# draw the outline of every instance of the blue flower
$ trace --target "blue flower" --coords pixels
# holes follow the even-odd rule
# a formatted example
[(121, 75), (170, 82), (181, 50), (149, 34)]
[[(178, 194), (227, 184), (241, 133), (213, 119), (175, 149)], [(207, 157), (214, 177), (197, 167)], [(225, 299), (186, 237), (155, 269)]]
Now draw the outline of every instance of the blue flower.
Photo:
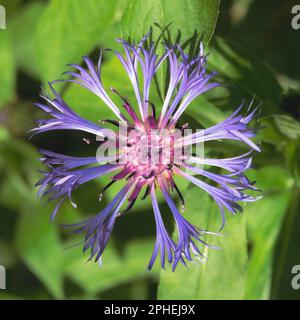
[[(44, 102), (36, 105), (50, 115), (49, 119), (38, 121), (38, 127), (32, 130), (34, 134), (55, 130), (78, 130), (92, 134), (102, 139), (98, 146), (106, 146), (111, 152), (109, 156), (102, 154), (89, 157), (74, 157), (41, 149), (41, 160), (49, 169), (37, 184), (40, 196), (48, 196), (50, 200), (58, 200), (58, 204), (52, 214), (53, 220), (64, 200), (68, 198), (73, 206), (77, 207), (72, 198), (72, 192), (86, 182), (112, 173), (110, 182), (102, 191), (101, 196), (113, 183), (123, 181), (123, 186), (110, 203), (94, 217), (70, 226), (75, 228), (75, 232), (84, 234), (84, 251), (90, 251), (90, 260), (99, 260), (108, 242), (117, 218), (128, 213), (143, 191), (142, 199), (148, 196), (151, 198), (156, 228), (156, 241), (153, 253), (148, 266), (150, 270), (159, 254), (163, 269), (167, 260), (175, 271), (178, 262), (184, 263), (196, 259), (201, 261), (205, 258), (199, 249), (199, 245), (208, 245), (203, 239), (204, 234), (210, 233), (193, 225), (184, 218), (178, 209), (172, 197), (172, 192), (176, 193), (184, 206), (184, 198), (174, 180), (174, 176), (182, 177), (209, 194), (219, 206), (223, 220), (222, 228), (225, 222), (225, 209), (234, 214), (242, 209), (239, 203), (253, 201), (259, 198), (248, 195), (247, 190), (256, 190), (244, 173), (251, 165), (253, 150), (260, 151), (259, 147), (251, 140), (255, 135), (255, 131), (248, 126), (255, 114), (255, 110), (245, 116), (241, 114), (242, 105), (228, 118), (214, 126), (193, 132), (185, 133), (186, 126), (179, 127), (178, 120), (194, 99), (207, 91), (219, 86), (218, 82), (213, 81), (215, 73), (208, 73), (206, 69), (206, 58), (202, 44), (197, 57), (190, 57), (184, 53), (179, 45), (167, 49), (161, 57), (155, 54), (154, 44), (150, 43), (147, 50), (145, 44), (147, 36), (137, 45), (132, 45), (123, 40), (117, 40), (122, 44), (125, 54), (114, 53), (126, 71), (137, 101), (133, 104), (114, 89), (111, 90), (121, 98), (123, 110), (115, 104), (103, 87), (101, 76), (101, 54), (96, 68), (88, 56), (83, 58), (87, 69), (75, 64), (70, 65), (76, 71), (65, 73), (72, 77), (64, 81), (76, 83), (97, 95), (115, 114), (115, 119), (102, 121), (100, 125), (84, 119), (72, 110), (49, 82), (53, 97), (43, 96)], [(221, 159), (208, 158), (186, 150), (191, 146), (218, 140), (235, 140), (245, 144), (250, 151), (239, 156)], [(159, 115), (155, 105), (149, 101), (150, 88), (161, 65), (168, 65), (169, 79), (165, 97)], [(157, 190), (160, 190), (174, 218), (178, 232), (178, 241), (173, 240), (166, 230), (157, 200)], [(105, 123), (114, 124), (118, 130), (114, 131), (105, 127)], [(225, 173), (216, 173), (203, 167), (222, 169)], [(123, 208), (126, 201), (128, 206)]]

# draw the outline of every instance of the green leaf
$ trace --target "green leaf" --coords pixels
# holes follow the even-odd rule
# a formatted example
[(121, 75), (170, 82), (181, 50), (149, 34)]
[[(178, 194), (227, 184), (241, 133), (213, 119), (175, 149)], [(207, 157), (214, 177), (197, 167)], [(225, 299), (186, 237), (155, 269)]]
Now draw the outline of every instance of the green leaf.
[(299, 158), (300, 150), (300, 141), (295, 141), (291, 140), (293, 141), (288, 141), (285, 145), (284, 153), (286, 161), (287, 166), (292, 176), (296, 181), (299, 187), (300, 185), (300, 156)]
[(289, 115), (281, 114), (277, 114), (266, 117), (261, 121), (261, 125), (266, 127), (259, 134), (259, 138), (269, 143), (273, 144), (276, 148), (277, 153), (281, 156), (284, 155), (285, 164), (289, 171), (289, 172), (299, 186), (300, 168), (300, 160), (299, 156), (300, 148), (300, 123)]
[(20, 257), (28, 267), (40, 280), (54, 297), (61, 300), (64, 296), (63, 289), (63, 255), (64, 253), (59, 240), (57, 231), (57, 227), (49, 222), (49, 213), (54, 209), (47, 206), (40, 205), (28, 206), (20, 216), (17, 228), (17, 232), (16, 243)]
[(158, 270), (154, 268), (151, 272), (146, 271), (147, 264), (151, 256), (154, 245), (152, 241), (141, 241), (131, 243), (126, 246), (124, 254), (120, 255), (109, 245), (105, 250), (103, 257), (103, 264), (101, 267), (96, 263), (91, 262), (86, 264), (87, 256), (82, 256), (82, 248), (74, 248), (65, 252), (65, 261), (66, 275), (75, 282), (87, 292), (90, 294), (98, 293), (105, 290), (112, 288), (118, 285), (140, 277), (156, 277)]
[(261, 125), (264, 129), (258, 132), (258, 137), (263, 141), (273, 145), (278, 146), (284, 144), (286, 141), (286, 137), (282, 134), (281, 133), (276, 125), (275, 125), (273, 116), (269, 116), (262, 118), (260, 122)]
[(0, 83), (0, 108), (6, 104), (12, 101), (14, 97), (15, 85), (15, 72), (16, 74), (15, 66), (15, 62), (13, 57), (13, 53), (9, 36), (6, 30), (0, 30), (0, 68), (1, 72)]
[(8, 19), (16, 13), (19, 9), (22, 4), (22, 0), (16, 0), (12, 1), (10, 0), (2, 0), (1, 3), (1, 5), (5, 7), (6, 11), (6, 15)]
[[(45, 4), (40, 2), (32, 2), (27, 5), (13, 17), (9, 24), (8, 33), (9, 31), (12, 41), (13, 49), (13, 53), (17, 62), (22, 69), (31, 75), (35, 76), (37, 79), (39, 76), (39, 69), (37, 57), (36, 43), (36, 39), (37, 25), (38, 21), (37, 17), (41, 16), (42, 13), (45, 7)], [(45, 40), (47, 41), (47, 37)]]
[(208, 65), (210, 69), (218, 72), (222, 80), (231, 85), (236, 85), (237, 89), (231, 103), (236, 104), (230, 107), (235, 107), (241, 103), (243, 98), (251, 98), (253, 95), (259, 102), (263, 102), (263, 110), (266, 115), (277, 111), (280, 103), (281, 94), (282, 90), (271, 69), (263, 62), (243, 48), (231, 42), (225, 40), (219, 37), (215, 37), (209, 50), (210, 54), (208, 58)]
[(11, 138), (7, 141), (5, 140), (0, 142), (0, 152), (2, 156), (0, 159), (0, 172), (2, 178), (0, 188), (0, 200), (1, 204), (19, 212), (21, 214), (17, 223), (15, 244), (18, 254), (22, 260), (55, 298), (63, 298), (63, 286), (62, 249), (60, 245), (56, 228), (49, 223), (49, 215), (52, 211), (53, 207), (48, 205), (46, 206), (37, 198), (35, 188), (32, 187), (38, 179), (37, 169), (40, 167), (37, 154), (33, 147), (21, 140), (16, 140)]
[(10, 243), (6, 241), (0, 240), (0, 265), (2, 265), (8, 268), (15, 266), (16, 262), (16, 253), (11, 243)]
[(18, 210), (23, 208), (24, 203), (28, 204), (37, 202), (35, 191), (33, 187), (38, 178), (37, 168), (40, 168), (40, 164), (38, 160), (38, 155), (32, 146), (24, 141), (11, 138), (0, 141), (0, 151), (1, 155), (0, 162), (0, 173), (2, 178), (0, 184), (0, 201), (10, 208)]
[[(185, 41), (192, 37), (195, 31), (202, 37), (206, 45), (209, 42), (214, 31), (218, 15), (219, 7), (219, 0), (179, 0), (175, 1), (165, 0), (151, 0), (147, 1), (139, 0), (130, 0), (122, 18), (121, 27), (122, 35), (126, 38), (130, 37), (133, 40), (139, 40), (156, 24), (163, 28), (169, 25), (170, 34), (175, 38), (179, 30), (181, 37), (181, 41)], [(155, 35), (157, 35), (161, 32), (155, 27)]]
[[(200, 36), (205, 44), (209, 43), (215, 28), (219, 10), (220, 0), (179, 0), (175, 1), (167, 0), (151, 0), (147, 1), (139, 0), (130, 0), (124, 12), (121, 22), (121, 32), (123, 37), (137, 42), (152, 28), (153, 33), (152, 35), (154, 40), (157, 44), (156, 53), (161, 55), (165, 50), (165, 43), (170, 41), (174, 44), (176, 42), (183, 43), (188, 40), (190, 44), (189, 49), (193, 50)], [(160, 96), (164, 95), (166, 89), (165, 82), (167, 78), (167, 70), (164, 64), (158, 71), (156, 75), (156, 88)], [(166, 27), (168, 32), (163, 33), (163, 41), (160, 37), (162, 32)]]
[(286, 171), (280, 167), (274, 166), (267, 166), (251, 173), (251, 180), (257, 180), (257, 187), (263, 190), (263, 198), (256, 202), (248, 204), (244, 210), (247, 217), (247, 226), (251, 250), (250, 252), (247, 279), (246, 294), (245, 299), (269, 299), (270, 295), (272, 271), (273, 251), (279, 233), (283, 218), (285, 212), (290, 198), (290, 194), (291, 182)]
[[(112, 21), (112, 25), (107, 29), (105, 31), (100, 37), (100, 44), (105, 48), (109, 48), (113, 50), (118, 50), (120, 45), (116, 40), (116, 39), (120, 38), (120, 25), (122, 16), (126, 6), (128, 2), (128, 0), (117, 0), (118, 2), (116, 8), (114, 18), (113, 16), (111, 17)], [(110, 59), (114, 55), (108, 55), (107, 54), (106, 59)]]
[(291, 117), (287, 115), (274, 115), (273, 117), (275, 125), (276, 125), (281, 134), (290, 139), (295, 140), (293, 139), (298, 139), (300, 136), (300, 123)]
[(196, 121), (202, 125), (203, 127), (207, 127), (212, 126), (226, 119), (226, 113), (217, 108), (214, 104), (205, 98), (204, 96), (200, 95), (197, 99), (192, 102), (183, 115), (183, 117), (186, 115), (192, 117), (192, 119)]
[(37, 46), (41, 76), (44, 81), (51, 81), (58, 78), (61, 73), (66, 69), (65, 65), (69, 63), (75, 63), (79, 62), (82, 56), (90, 53), (98, 43), (101, 35), (110, 25), (117, 3), (117, 1), (91, 0), (82, 2), (71, 0), (59, 1), (61, 0), (51, 0), (39, 20), (37, 35)]
[[(203, 253), (207, 256), (207, 261), (203, 264), (197, 264), (189, 263), (187, 268), (179, 264), (175, 272), (170, 270), (162, 271), (158, 291), (158, 299), (242, 299), (244, 295), (246, 278), (247, 258), (246, 223), (246, 219), (245, 215), (227, 216), (227, 222), (223, 231), (224, 236), (207, 236), (203, 239), (208, 243), (221, 247), (221, 250), (215, 250), (211, 248), (205, 248)], [(207, 194), (196, 188), (188, 189), (186, 200), (187, 205), (185, 217), (195, 225), (201, 228), (212, 231), (217, 231), (220, 224), (219, 210)]]
[(299, 213), (300, 209), (300, 187), (294, 186), (290, 193), (291, 195), (291, 200), (285, 216), (278, 240), (275, 249), (273, 265), (274, 272), (273, 277), (271, 299), (299, 299), (299, 291), (292, 287), (292, 279), (297, 275), (291, 271), (295, 265), (299, 265), (299, 254), (300, 238), (299, 234), (300, 222), (300, 217)]
[(6, 141), (9, 139), (9, 133), (7, 129), (7, 128), (0, 126), (0, 142), (7, 140)]

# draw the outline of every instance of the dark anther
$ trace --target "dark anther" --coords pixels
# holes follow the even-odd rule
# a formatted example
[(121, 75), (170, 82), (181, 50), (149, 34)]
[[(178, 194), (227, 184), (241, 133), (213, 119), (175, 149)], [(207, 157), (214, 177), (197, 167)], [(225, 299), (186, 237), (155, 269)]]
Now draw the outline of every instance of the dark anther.
[(174, 163), (171, 163), (167, 164), (166, 168), (168, 169), (166, 170), (172, 170), (173, 164)]
[(182, 131), (188, 128), (189, 127), (189, 123), (184, 123), (186, 124), (182, 125), (180, 130)]
[(135, 204), (136, 198), (134, 200), (130, 201), (130, 202), (126, 209), (118, 214), (118, 216), (121, 216), (127, 213), (133, 206)]
[(121, 95), (115, 88), (112, 87), (110, 88), (112, 92), (118, 95), (124, 103), (130, 105), (128, 98)]
[(149, 103), (152, 109), (152, 116), (155, 120), (156, 118), (156, 108), (154, 104), (148, 100), (144, 100)]
[(132, 172), (131, 174), (126, 177), (127, 182), (130, 178), (132, 178), (136, 173), (137, 172)]
[(162, 160), (162, 151), (163, 151), (161, 146), (160, 148), (159, 146), (159, 162), (163, 161)]
[(145, 200), (145, 198), (149, 195), (151, 190), (150, 185), (147, 185), (147, 187), (144, 194), (141, 198), (141, 200)]
[(99, 120), (99, 122), (103, 124), (108, 123), (109, 123), (118, 127), (119, 127), (119, 122), (115, 120), (106, 119), (104, 120)]
[(147, 175), (143, 175), (141, 176), (145, 179), (148, 179), (154, 176), (154, 171), (153, 170)]
[(182, 204), (182, 209), (184, 212), (185, 206), (185, 202), (183, 197), (180, 191), (175, 182), (173, 182), (174, 189), (175, 189), (179, 197)]
[(99, 196), (99, 201), (101, 201), (104, 194), (107, 189), (117, 181), (118, 180), (113, 180), (109, 182), (103, 189), (100, 195)]

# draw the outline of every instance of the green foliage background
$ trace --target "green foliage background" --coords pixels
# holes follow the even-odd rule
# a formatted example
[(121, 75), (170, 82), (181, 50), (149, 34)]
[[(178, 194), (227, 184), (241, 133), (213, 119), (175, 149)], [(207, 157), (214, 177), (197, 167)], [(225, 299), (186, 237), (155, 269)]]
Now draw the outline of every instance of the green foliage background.
[[(0, 299), (247, 299), (299, 299), (300, 292), (291, 288), (291, 266), (300, 263), (300, 172), (300, 32), (291, 28), (291, 8), (295, 3), (291, 0), (223, 0), (171, 0), (59, 0), (39, 1), (7, 0), (1, 2), (7, 10), (7, 30), (0, 30), (0, 264), (7, 268), (7, 291), (0, 291)], [(248, 172), (262, 191), (263, 199), (257, 202), (244, 205), (244, 213), (234, 216), (228, 215), (223, 237), (209, 238), (210, 242), (222, 247), (221, 251), (207, 250), (208, 262), (202, 265), (190, 264), (188, 270), (180, 266), (174, 274), (171, 270), (161, 271), (157, 264), (152, 272), (145, 271), (154, 244), (155, 228), (149, 201), (138, 203), (132, 212), (117, 223), (112, 238), (103, 258), (103, 266), (86, 262), (80, 247), (68, 248), (80, 240), (58, 228), (60, 223), (73, 222), (99, 212), (97, 197), (105, 181), (95, 181), (82, 188), (75, 196), (80, 206), (75, 210), (68, 204), (64, 205), (55, 223), (49, 224), (49, 218), (54, 205), (37, 199), (33, 185), (40, 178), (37, 170), (41, 169), (36, 148), (42, 146), (62, 153), (81, 154), (91, 152), (76, 133), (47, 134), (28, 140), (26, 133), (42, 115), (33, 105), (39, 98), (41, 84), (59, 78), (69, 62), (80, 63), (82, 55), (97, 56), (99, 48), (119, 48), (114, 39), (123, 36), (137, 40), (153, 26), (154, 37), (160, 33), (158, 26), (168, 26), (173, 40), (179, 33), (182, 43), (196, 32), (203, 37), (209, 56), (209, 69), (218, 71), (221, 81), (232, 85), (213, 91), (198, 99), (188, 110), (185, 117), (196, 126), (210, 126), (225, 118), (244, 99), (249, 102), (254, 94), (257, 103), (262, 102), (258, 122), (263, 128), (256, 139), (264, 151), (255, 157), (255, 169)], [(195, 224), (218, 232), (220, 217), (216, 206), (206, 194), (182, 183), (187, 204), (185, 216)], [(86, 90), (69, 85), (60, 88), (65, 100), (81, 115), (93, 121), (111, 116), (99, 99)], [(108, 53), (104, 53), (103, 78), (106, 85), (115, 87), (125, 95), (132, 95), (129, 82), (116, 60)], [(226, 154), (237, 146), (225, 146), (221, 150), (213, 147), (207, 150), (217, 156)], [(109, 201), (117, 190), (112, 188), (103, 201)], [(163, 86), (164, 73), (158, 82)]]

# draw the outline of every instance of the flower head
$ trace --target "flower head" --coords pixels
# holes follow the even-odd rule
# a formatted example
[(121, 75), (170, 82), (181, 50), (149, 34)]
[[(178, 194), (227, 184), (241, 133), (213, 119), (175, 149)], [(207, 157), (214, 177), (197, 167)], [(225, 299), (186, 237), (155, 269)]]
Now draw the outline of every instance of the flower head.
[[(41, 149), (42, 161), (50, 169), (38, 183), (40, 195), (48, 196), (50, 200), (59, 199), (58, 204), (52, 214), (53, 219), (63, 201), (68, 197), (75, 208), (76, 206), (71, 196), (73, 191), (84, 183), (108, 174), (112, 175), (110, 182), (102, 191), (101, 196), (114, 182), (123, 181), (123, 186), (110, 203), (94, 217), (74, 225), (75, 231), (84, 234), (84, 251), (90, 250), (90, 259), (99, 260), (108, 242), (117, 217), (128, 213), (139, 196), (151, 198), (156, 228), (156, 243), (148, 266), (150, 270), (159, 254), (163, 269), (167, 260), (175, 270), (178, 262), (185, 264), (187, 260), (204, 260), (198, 244), (207, 245), (202, 238), (207, 232), (193, 225), (182, 216), (173, 199), (172, 193), (176, 194), (181, 201), (184, 210), (184, 197), (176, 184), (174, 177), (179, 176), (200, 188), (199, 192), (208, 192), (218, 205), (225, 224), (225, 209), (232, 213), (242, 210), (238, 202), (253, 201), (258, 199), (247, 194), (246, 190), (256, 190), (244, 173), (251, 165), (251, 150), (259, 151), (259, 147), (250, 139), (256, 134), (248, 125), (254, 116), (254, 111), (245, 116), (241, 115), (241, 106), (231, 116), (217, 125), (194, 132), (187, 129), (187, 125), (179, 126), (178, 120), (194, 98), (220, 85), (213, 80), (214, 74), (206, 71), (206, 58), (202, 44), (199, 53), (196, 57), (188, 57), (178, 45), (172, 48), (166, 48), (165, 52), (160, 58), (155, 52), (153, 42), (145, 49), (146, 36), (138, 45), (133, 45), (123, 40), (117, 40), (122, 44), (125, 54), (115, 53), (126, 72), (131, 83), (136, 99), (134, 104), (112, 87), (112, 93), (119, 95), (121, 106), (116, 105), (104, 88), (101, 77), (101, 54), (96, 68), (88, 56), (84, 58), (86, 69), (76, 64), (71, 65), (76, 71), (65, 73), (72, 77), (64, 81), (76, 83), (96, 94), (115, 114), (115, 119), (102, 121), (101, 126), (82, 118), (70, 108), (50, 84), (53, 97), (43, 96), (45, 103), (36, 104), (50, 115), (50, 119), (40, 120), (33, 132), (38, 133), (53, 130), (78, 130), (96, 135), (99, 141), (99, 150), (109, 149), (109, 156), (103, 152), (91, 157), (74, 157)], [(220, 159), (207, 158), (194, 151), (194, 146), (216, 140), (236, 140), (247, 145), (250, 151), (240, 156)], [(169, 79), (165, 97), (159, 113), (157, 107), (149, 100), (151, 85), (160, 67), (164, 64), (168, 65)], [(174, 218), (178, 232), (178, 241), (172, 240), (166, 229), (160, 212), (156, 191), (160, 190)], [(224, 170), (223, 175), (203, 168), (217, 167)], [(116, 127), (116, 131), (106, 128), (107, 123)]]

